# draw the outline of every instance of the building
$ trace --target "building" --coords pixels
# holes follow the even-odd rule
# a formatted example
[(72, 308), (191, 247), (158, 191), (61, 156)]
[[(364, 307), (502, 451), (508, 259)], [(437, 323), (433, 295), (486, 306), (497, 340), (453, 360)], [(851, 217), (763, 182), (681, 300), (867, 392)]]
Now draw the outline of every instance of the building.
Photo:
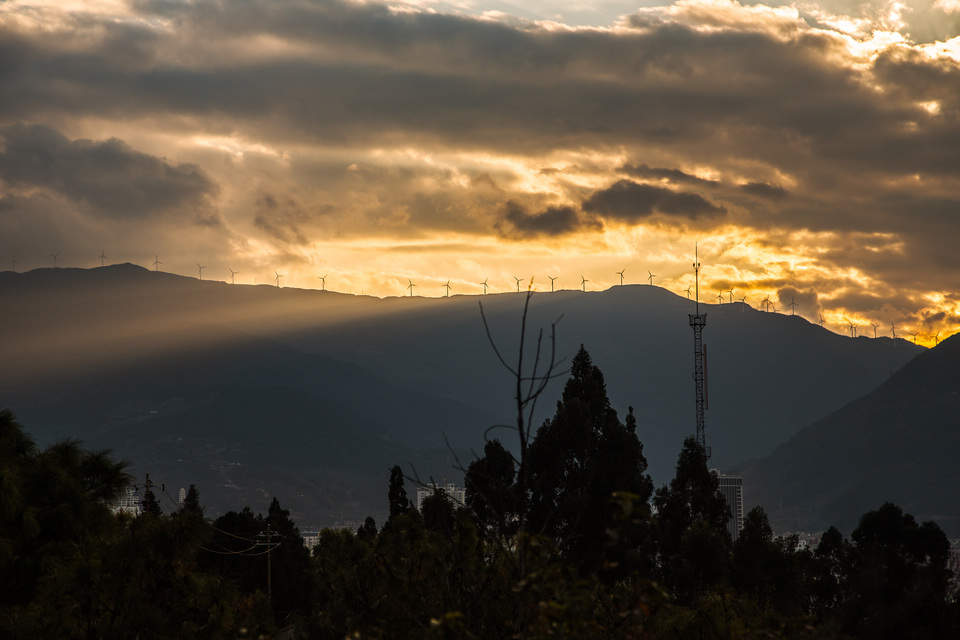
[(728, 524), (728, 528), (733, 541), (736, 541), (743, 526), (744, 515), (743, 496), (743, 479), (739, 476), (724, 475), (714, 471), (718, 478), (719, 490), (724, 497), (730, 510), (732, 516)]
[(457, 508), (466, 506), (465, 499), (465, 489), (457, 486), (451, 482), (444, 485), (438, 485), (431, 483), (430, 485), (422, 486), (417, 489), (417, 500), (416, 504), (418, 511), (422, 511), (422, 504), (424, 500), (438, 490), (441, 490), (454, 505)]
[(141, 498), (135, 486), (130, 486), (125, 493), (118, 498), (115, 502), (110, 505), (111, 510), (115, 513), (126, 513), (135, 516), (139, 515), (142, 511), (141, 506)]

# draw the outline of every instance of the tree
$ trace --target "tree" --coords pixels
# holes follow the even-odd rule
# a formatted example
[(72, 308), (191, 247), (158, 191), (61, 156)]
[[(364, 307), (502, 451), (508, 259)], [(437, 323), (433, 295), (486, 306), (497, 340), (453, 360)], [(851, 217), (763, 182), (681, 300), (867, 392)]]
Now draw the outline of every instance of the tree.
[(390, 481), (388, 493), (389, 513), (389, 518), (393, 518), (403, 514), (410, 510), (412, 506), (405, 489), (402, 469), (396, 465), (391, 470)]
[(706, 453), (693, 437), (688, 437), (685, 441), (678, 459), (675, 478), (668, 485), (658, 489), (652, 501), (657, 513), (657, 541), (660, 578), (672, 591), (678, 602), (685, 604), (694, 602), (722, 580), (727, 572), (731, 542), (727, 528), (730, 512), (725, 500), (718, 490), (718, 479), (707, 467)]
[(464, 480), (466, 505), (474, 515), (482, 530), (502, 538), (514, 532), (516, 528), (518, 508), (517, 499), (517, 490), (514, 485), (516, 477), (516, 467), (513, 457), (502, 445), (497, 438), (486, 443), (484, 449), (484, 456), (472, 462), (467, 469)]
[(946, 596), (949, 573), (946, 568), (950, 547), (944, 532), (933, 522), (917, 523), (913, 517), (891, 503), (886, 503), (878, 509), (864, 514), (853, 533), (842, 583), (844, 601), (841, 607), (843, 631), (859, 637), (884, 638), (925, 637), (948, 637)]
[[(636, 423), (630, 410), (626, 425), (620, 422), (608, 399), (603, 374), (593, 363), (582, 344), (572, 363), (570, 374), (554, 417), (541, 426), (529, 448), (530, 530), (544, 534), (555, 541), (564, 559), (584, 572), (591, 573), (602, 567), (602, 559), (619, 564), (623, 557), (611, 558), (607, 532), (614, 525), (614, 512), (611, 501), (615, 492), (632, 493), (639, 504), (646, 504), (652, 492), (652, 482), (646, 473), (647, 465), (642, 446), (636, 434)], [(622, 551), (638, 544), (642, 531), (620, 531), (619, 545)]]

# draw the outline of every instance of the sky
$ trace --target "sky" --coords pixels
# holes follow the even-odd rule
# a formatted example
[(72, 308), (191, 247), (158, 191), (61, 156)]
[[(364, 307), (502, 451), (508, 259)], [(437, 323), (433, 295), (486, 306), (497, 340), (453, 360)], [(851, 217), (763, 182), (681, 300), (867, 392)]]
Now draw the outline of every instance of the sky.
[(701, 301), (743, 301), (757, 308), (800, 315), (842, 334), (901, 336), (931, 346), (960, 327), (960, 0), (749, 4), (722, 0), (568, 2), (279, 0), (0, 0), (0, 268), (87, 267), (124, 262), (205, 279), (332, 290), (378, 296), (483, 294), (524, 287), (595, 290), (623, 284), (655, 284), (685, 296), (694, 282), (694, 253), (699, 255)]

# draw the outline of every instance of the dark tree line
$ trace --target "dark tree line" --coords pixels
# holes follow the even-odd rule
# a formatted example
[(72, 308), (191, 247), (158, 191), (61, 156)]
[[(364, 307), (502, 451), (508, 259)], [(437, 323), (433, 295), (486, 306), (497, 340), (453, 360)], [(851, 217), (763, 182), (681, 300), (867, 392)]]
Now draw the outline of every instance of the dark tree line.
[(701, 447), (690, 437), (678, 455), (675, 478), (657, 490), (652, 485), (632, 409), (622, 422), (608, 401), (603, 375), (581, 346), (553, 416), (531, 433), (519, 458), (494, 438), (465, 470), (466, 505), (456, 505), (439, 490), (417, 510), (409, 499), (400, 467), (391, 470), (387, 489), (388, 519), (380, 528), (370, 517), (357, 531), (325, 529), (311, 557), (287, 511), (274, 499), (264, 517), (245, 507), (210, 521), (204, 515), (194, 486), (181, 507), (164, 514), (154, 494), (139, 517), (112, 514), (106, 506), (130, 485), (124, 464), (66, 441), (40, 451), (7, 411), (0, 414), (0, 638), (221, 638), (225, 637), (374, 638), (960, 638), (960, 612), (946, 537), (934, 523), (919, 523), (892, 503), (864, 514), (849, 540), (832, 527), (814, 549), (803, 548), (796, 537), (775, 537), (762, 507), (751, 510), (735, 543), (728, 534), (729, 512)]
[(369, 523), (360, 532), (324, 531), (314, 554), (320, 603), (305, 630), (309, 637), (336, 638), (355, 632), (359, 637), (594, 638), (958, 638), (960, 605), (948, 597), (951, 575), (947, 568), (949, 543), (935, 523), (920, 523), (891, 503), (865, 514), (849, 540), (833, 527), (814, 549), (802, 548), (798, 537), (775, 537), (762, 507), (750, 510), (735, 544), (728, 533), (729, 511), (703, 451), (692, 437), (684, 442), (671, 483), (654, 491), (631, 409), (622, 423), (608, 401), (602, 374), (581, 347), (554, 415), (530, 439), (522, 465), (498, 440), (491, 440), (465, 473), (466, 505), (457, 508), (439, 492), (426, 501), (420, 513), (409, 504), (400, 467), (392, 469), (388, 497), (391, 515), (379, 531)]
[[(41, 451), (8, 410), (0, 410), (0, 638), (117, 639), (217, 638), (264, 635), (269, 637), (307, 611), (313, 599), (311, 561), (298, 531), (275, 498), (266, 519), (247, 510), (229, 513), (212, 522), (204, 518), (196, 488), (191, 486), (183, 505), (166, 514), (154, 487), (143, 489), (141, 515), (114, 514), (109, 507), (132, 484), (124, 463), (112, 461), (109, 452), (89, 452), (73, 441), (61, 441)], [(272, 607), (266, 598), (266, 555), (250, 555), (250, 541), (269, 524), (281, 544), (271, 552), (275, 583)]]

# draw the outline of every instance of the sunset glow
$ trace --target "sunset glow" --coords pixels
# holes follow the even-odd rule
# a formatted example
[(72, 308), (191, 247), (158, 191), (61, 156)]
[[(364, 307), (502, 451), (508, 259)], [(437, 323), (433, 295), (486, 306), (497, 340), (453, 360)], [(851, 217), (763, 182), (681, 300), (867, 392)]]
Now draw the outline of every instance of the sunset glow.
[(499, 2), (360, 2), (324, 0), (38, 2), (15, 0), (0, 3), (4, 98), (0, 102), (0, 263), (17, 271), (53, 267), (99, 267), (101, 249), (110, 263), (129, 262), (194, 277), (202, 263), (204, 279), (264, 284), (320, 289), (323, 275), (329, 290), (384, 297), (409, 295), (409, 281), (419, 296), (474, 295), (516, 289), (516, 276), (546, 291), (554, 275), (557, 289), (605, 289), (618, 284), (653, 284), (683, 296), (693, 283), (693, 251), (699, 245), (701, 301), (744, 301), (755, 308), (802, 316), (838, 333), (903, 337), (931, 347), (960, 327), (960, 13), (956, 2), (747, 4), (725, 0), (679, 0), (671, 4), (534, 2), (522, 11)]

